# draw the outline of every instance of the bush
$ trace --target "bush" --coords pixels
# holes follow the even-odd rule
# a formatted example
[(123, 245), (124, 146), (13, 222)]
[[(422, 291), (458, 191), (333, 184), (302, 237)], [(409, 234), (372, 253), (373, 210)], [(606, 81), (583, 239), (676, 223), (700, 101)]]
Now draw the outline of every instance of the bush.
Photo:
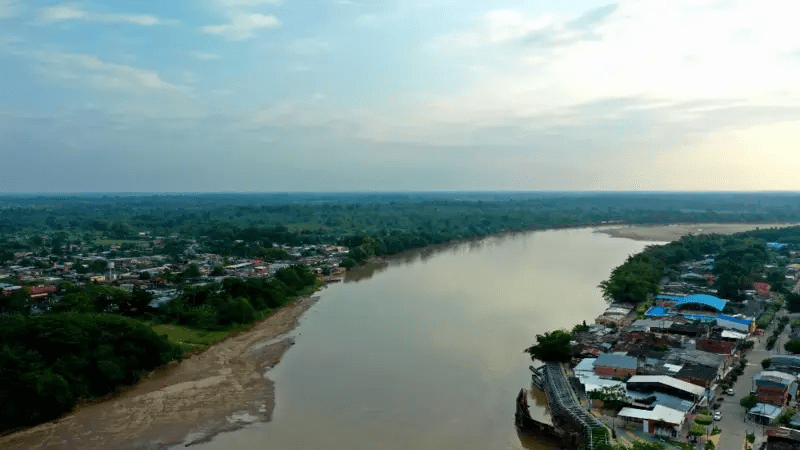
[(767, 358), (763, 360), (762, 359), (761, 364), (763, 369), (767, 369), (771, 364), (771, 359), (769, 358)]
[(721, 431), (718, 427), (714, 426), (711, 432), (711, 435), (716, 435), (721, 433)]
[(689, 433), (693, 436), (701, 436), (705, 434), (706, 430), (705, 426), (695, 423), (691, 424), (691, 425)]
[(710, 415), (704, 414), (699, 414), (694, 418), (695, 423), (702, 425), (710, 425), (713, 421), (712, 417)]
[(785, 350), (794, 354), (800, 353), (800, 340), (792, 340), (783, 345)]

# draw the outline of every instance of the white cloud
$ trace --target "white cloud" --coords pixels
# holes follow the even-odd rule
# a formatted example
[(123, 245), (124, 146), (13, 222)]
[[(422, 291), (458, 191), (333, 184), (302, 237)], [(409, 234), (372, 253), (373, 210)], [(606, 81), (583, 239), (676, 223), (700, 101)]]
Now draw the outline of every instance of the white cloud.
[(140, 14), (106, 13), (86, 11), (80, 4), (65, 4), (46, 8), (40, 11), (39, 18), (42, 22), (51, 23), (66, 21), (80, 21), (110, 23), (126, 23), (143, 26), (175, 25), (179, 22), (172, 20), (165, 20), (152, 15)]
[(543, 30), (555, 24), (555, 18), (550, 15), (534, 18), (528, 18), (519, 11), (509, 10), (492, 10), (483, 15), (477, 25), (469, 29), (444, 35), (437, 39), (436, 46), (453, 46), (467, 48), (473, 48), (493, 44), (497, 44), (522, 38), (534, 32)]
[(147, 69), (122, 64), (106, 62), (94, 55), (75, 53), (51, 52), (36, 52), (28, 54), (20, 54), (38, 62), (42, 73), (48, 77), (55, 78), (61, 82), (70, 82), (80, 83), (89, 87), (101, 89), (132, 91), (186, 91), (187, 87), (170, 83), (162, 79), (157, 72)]
[(217, 25), (211, 25), (200, 28), (204, 33), (222, 36), (230, 40), (239, 41), (249, 39), (255, 36), (257, 30), (266, 29), (273, 29), (281, 26), (281, 22), (273, 15), (269, 15), (257, 13), (237, 11), (233, 11), (228, 14), (229, 18), (229, 23)]
[(191, 52), (191, 56), (197, 59), (204, 60), (218, 60), (220, 59), (220, 55), (213, 53), (208, 52), (194, 51), (196, 52)]
[[(572, 31), (564, 18), (535, 17), (516, 11), (495, 11), (487, 13), (472, 28), (439, 36), (429, 48), (444, 62), (463, 72), (460, 81), (462, 88), (454, 93), (429, 98), (423, 110), (430, 121), (461, 123), (500, 123), (559, 112), (577, 105), (616, 98), (637, 98), (644, 102), (664, 102), (674, 105), (692, 101), (718, 100), (743, 101), (750, 105), (796, 105), (800, 98), (796, 82), (800, 77), (800, 59), (786, 57), (800, 48), (800, 34), (794, 32), (800, 3), (792, 3), (779, 10), (745, 0), (646, 2), (623, 0), (617, 8), (601, 21), (588, 24), (582, 39), (542, 39), (541, 43), (527, 41), (529, 35), (561, 36)], [(488, 69), (480, 71), (463, 70), (474, 65), (477, 60)]]

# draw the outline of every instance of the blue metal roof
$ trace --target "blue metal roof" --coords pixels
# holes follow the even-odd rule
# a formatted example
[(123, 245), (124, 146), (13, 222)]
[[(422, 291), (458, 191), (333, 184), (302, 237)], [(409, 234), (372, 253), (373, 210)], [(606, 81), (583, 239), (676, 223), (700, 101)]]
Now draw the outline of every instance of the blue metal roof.
[(749, 326), (752, 322), (752, 320), (739, 318), (723, 314), (719, 314), (718, 317), (719, 320), (725, 320), (731, 322)]
[(675, 307), (679, 307), (690, 304), (700, 304), (708, 306), (721, 312), (727, 303), (727, 301), (711, 295), (703, 294), (694, 294), (683, 297), (683, 296), (662, 295), (662, 294), (655, 297), (659, 299), (670, 300), (675, 301)]
[(757, 403), (757, 405), (749, 410), (750, 414), (763, 416), (772, 419), (776, 419), (781, 412), (781, 408), (770, 404), (762, 403)]
[(669, 309), (661, 306), (654, 306), (645, 311), (645, 316), (652, 317), (668, 316), (672, 316), (675, 314), (671, 312), (670, 313)]

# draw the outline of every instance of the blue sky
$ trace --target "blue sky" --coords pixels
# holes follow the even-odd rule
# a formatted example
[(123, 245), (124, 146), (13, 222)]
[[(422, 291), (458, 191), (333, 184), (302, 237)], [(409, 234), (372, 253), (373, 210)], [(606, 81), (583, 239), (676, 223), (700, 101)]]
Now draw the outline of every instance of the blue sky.
[(100, 1), (0, 0), (0, 192), (162, 191), (505, 190), (800, 190), (800, 37), (794, 20), (800, 15), (799, 2), (716, 0), (630, 1), (433, 1), (287, 0)]

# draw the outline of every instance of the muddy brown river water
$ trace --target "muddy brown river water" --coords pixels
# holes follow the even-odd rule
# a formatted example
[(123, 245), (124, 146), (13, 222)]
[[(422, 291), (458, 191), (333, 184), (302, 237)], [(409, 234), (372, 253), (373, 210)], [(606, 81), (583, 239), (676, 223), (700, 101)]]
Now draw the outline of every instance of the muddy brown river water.
[[(266, 376), (275, 382), (275, 409), (270, 422), (253, 424), (237, 431), (220, 434), (208, 443), (191, 446), (199, 450), (246, 449), (438, 449), (547, 449), (553, 446), (517, 434), (514, 425), (514, 399), (520, 388), (530, 386), (529, 359), (521, 350), (534, 343), (536, 334), (592, 320), (607, 307), (597, 286), (616, 266), (651, 243), (611, 237), (588, 229), (567, 229), (501, 236), (408, 255), (350, 274), (346, 283), (332, 285), (323, 290), (294, 333), (295, 344)], [(546, 418), (543, 399), (531, 401), (533, 417)]]

